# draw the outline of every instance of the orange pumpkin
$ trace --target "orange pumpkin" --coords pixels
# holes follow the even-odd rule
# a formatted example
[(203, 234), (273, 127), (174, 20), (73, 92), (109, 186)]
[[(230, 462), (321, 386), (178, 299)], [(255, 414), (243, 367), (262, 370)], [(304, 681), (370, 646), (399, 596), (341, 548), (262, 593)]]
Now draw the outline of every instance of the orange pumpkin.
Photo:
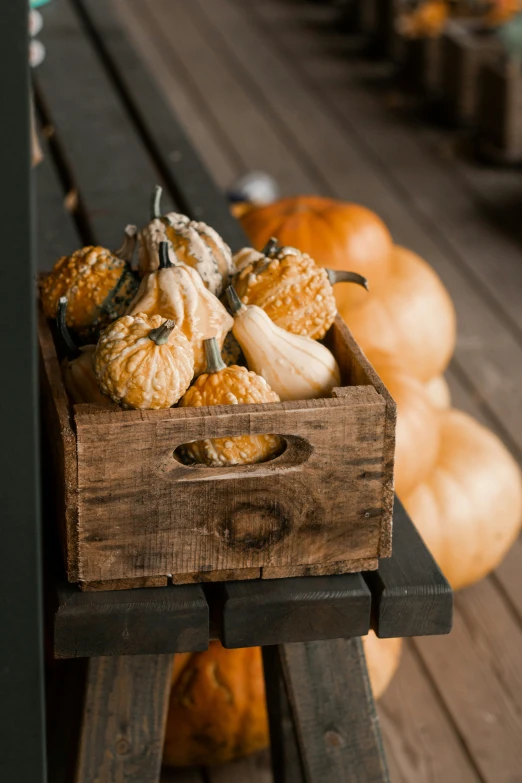
[(402, 640), (398, 638), (379, 639), (371, 629), (366, 637), (362, 638), (367, 667), (374, 698), (377, 700), (382, 696), (392, 679), (399, 665), (402, 647)]
[(372, 286), (364, 301), (358, 304), (346, 298), (346, 288), (336, 287), (335, 294), (339, 311), (363, 349), (368, 352), (383, 351), (397, 357), (410, 374), (422, 381), (427, 382), (444, 371), (453, 353), (456, 339), (456, 322), (454, 306), (448, 293), (434, 270), (422, 259), (410, 250), (396, 246), (392, 255), (392, 273), (380, 283)]
[[(385, 278), (391, 272), (391, 260), (392, 240), (387, 228), (379, 217), (365, 207), (318, 196), (298, 196), (278, 200), (263, 207), (253, 207), (240, 216), (241, 223), (255, 248), (262, 249), (271, 237), (276, 237), (281, 245), (292, 246), (310, 255), (320, 266), (357, 272), (367, 278), (371, 289), (374, 283)], [(344, 292), (344, 302), (363, 302), (367, 293), (350, 286), (353, 290)]]
[[(165, 738), (163, 763), (168, 766), (216, 765), (252, 754), (268, 746), (269, 738), (261, 648), (224, 649), (219, 642), (212, 642), (205, 652), (179, 654), (175, 656)], [(363, 640), (368, 671), (375, 698), (380, 697), (393, 677), (399, 662), (401, 647), (401, 639), (378, 639), (371, 631)]]
[(441, 413), (441, 443), (436, 465), (425, 481), (401, 499), (437, 562), (454, 589), (462, 588), (481, 579), (498, 565), (518, 535), (522, 513), (522, 487), (519, 467), (496, 436), (465, 413), (452, 409)]
[(225, 649), (217, 642), (212, 642), (207, 651), (175, 657), (175, 661), (164, 749), (164, 763), (169, 766), (213, 765), (222, 763), (254, 753), (268, 745), (268, 725), (265, 701), (265, 692), (261, 652), (260, 648), (250, 648), (230, 650)]
[(423, 384), (411, 376), (396, 358), (382, 352), (368, 352), (368, 357), (397, 404), (397, 418), (395, 464), (395, 485), (397, 493), (401, 496), (408, 493), (429, 475), (436, 462), (439, 448), (440, 432), (440, 414), (432, 404)]
[(430, 401), (434, 407), (440, 410), (448, 409), (451, 405), (451, 393), (448, 383), (443, 375), (435, 377), (426, 383), (424, 385), (424, 389)]

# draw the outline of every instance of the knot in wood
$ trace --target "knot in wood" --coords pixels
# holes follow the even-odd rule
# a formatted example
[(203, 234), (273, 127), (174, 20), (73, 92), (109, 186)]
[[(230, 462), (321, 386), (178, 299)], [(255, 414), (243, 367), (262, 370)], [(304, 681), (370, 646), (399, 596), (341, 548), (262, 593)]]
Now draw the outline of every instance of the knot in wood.
[(327, 730), (324, 735), (324, 740), (327, 747), (332, 748), (336, 748), (341, 747), (345, 744), (343, 739), (341, 735), (337, 731), (333, 730)]

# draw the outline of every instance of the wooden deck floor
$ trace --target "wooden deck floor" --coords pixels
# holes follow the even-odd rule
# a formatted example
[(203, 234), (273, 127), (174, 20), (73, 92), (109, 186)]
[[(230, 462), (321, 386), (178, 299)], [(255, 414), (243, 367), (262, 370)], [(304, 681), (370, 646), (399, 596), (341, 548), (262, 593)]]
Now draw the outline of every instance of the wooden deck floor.
[[(136, 44), (218, 183), (225, 188), (245, 170), (262, 169), (276, 176), (284, 194), (314, 192), (360, 202), (382, 215), (397, 241), (420, 253), (438, 271), (456, 303), (459, 325), (457, 351), (448, 373), (455, 405), (474, 415), (499, 434), (519, 461), (522, 455), (522, 179), (518, 172), (482, 169), (456, 152), (455, 137), (429, 126), (403, 107), (390, 90), (388, 64), (370, 63), (357, 55), (351, 40), (335, 25), (335, 12), (318, 4), (287, 0), (114, 0)], [(457, 595), (455, 629), (449, 637), (416, 639), (406, 643), (400, 670), (379, 708), (393, 783), (514, 783), (522, 780), (522, 545), (518, 542), (501, 568), (486, 581)], [(270, 781), (265, 757), (207, 773), (207, 782)], [(202, 780), (197, 771), (169, 776), (176, 783)]]

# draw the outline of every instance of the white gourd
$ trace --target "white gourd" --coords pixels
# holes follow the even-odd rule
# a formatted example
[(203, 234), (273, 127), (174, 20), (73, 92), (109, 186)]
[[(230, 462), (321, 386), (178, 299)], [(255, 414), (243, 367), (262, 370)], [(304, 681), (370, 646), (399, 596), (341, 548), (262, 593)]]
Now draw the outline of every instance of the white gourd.
[(281, 400), (303, 400), (331, 396), (332, 388), (340, 386), (340, 371), (334, 356), (325, 346), (310, 338), (293, 334), (277, 326), (262, 309), (254, 305), (243, 305), (232, 287), (226, 290), (234, 317), (233, 334), (243, 351), (249, 368), (263, 377)]

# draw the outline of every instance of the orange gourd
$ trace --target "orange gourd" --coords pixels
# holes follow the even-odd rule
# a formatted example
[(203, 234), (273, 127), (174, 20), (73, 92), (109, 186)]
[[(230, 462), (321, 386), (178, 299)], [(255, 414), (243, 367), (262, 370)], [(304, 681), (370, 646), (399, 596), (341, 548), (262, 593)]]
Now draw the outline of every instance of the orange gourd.
[(399, 638), (378, 638), (371, 629), (366, 637), (362, 638), (367, 667), (374, 698), (379, 699), (384, 693), (392, 679), (399, 665), (402, 647), (402, 640)]
[(426, 383), (424, 385), (424, 389), (432, 405), (439, 410), (444, 410), (451, 407), (451, 394), (449, 386), (443, 375), (435, 377)]
[[(278, 200), (264, 207), (253, 207), (241, 216), (241, 223), (255, 248), (264, 247), (270, 238), (275, 236), (282, 245), (292, 246), (309, 255), (321, 266), (337, 270), (351, 270), (367, 278), (371, 289), (375, 283), (385, 278), (390, 271), (392, 239), (382, 220), (370, 210), (358, 205), (318, 196), (298, 196)], [(344, 302), (363, 302), (366, 296), (364, 291), (355, 286), (345, 286)]]
[(431, 402), (423, 384), (408, 373), (407, 369), (398, 362), (396, 358), (382, 352), (369, 352), (368, 357), (396, 402), (397, 406), (396, 448), (395, 455), (395, 486), (397, 493), (401, 496), (413, 490), (415, 486), (428, 477), (436, 462), (440, 443), (440, 414)]
[(339, 310), (360, 345), (366, 352), (383, 351), (396, 357), (412, 376), (426, 382), (444, 371), (453, 353), (456, 339), (456, 322), (454, 306), (448, 293), (434, 270), (422, 259), (412, 251), (396, 246), (392, 255), (392, 273), (379, 284), (372, 285), (370, 279), (370, 290), (364, 302), (355, 305), (344, 298), (347, 287), (336, 287), (335, 292)]
[(67, 303), (67, 297), (61, 297), (59, 301), (56, 320), (58, 329), (66, 355), (61, 364), (63, 381), (67, 392), (72, 403), (86, 403), (104, 405), (110, 402), (109, 398), (102, 394), (94, 373), (93, 361), (96, 345), (88, 345), (78, 348), (73, 341), (66, 324)]
[(496, 436), (465, 413), (452, 409), (441, 413), (441, 439), (437, 462), (426, 480), (401, 499), (437, 562), (454, 589), (462, 588), (481, 579), (499, 564), (519, 533), (522, 513), (522, 487), (519, 467)]

